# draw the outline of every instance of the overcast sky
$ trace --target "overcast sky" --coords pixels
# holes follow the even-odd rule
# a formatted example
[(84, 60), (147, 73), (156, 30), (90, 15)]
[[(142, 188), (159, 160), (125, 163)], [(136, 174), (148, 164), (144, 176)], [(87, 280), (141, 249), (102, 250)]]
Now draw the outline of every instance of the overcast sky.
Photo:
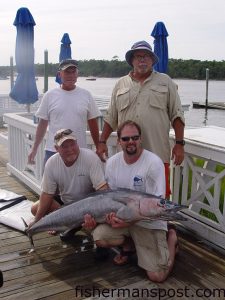
[(58, 62), (60, 43), (63, 34), (67, 32), (72, 42), (72, 57), (79, 60), (86, 59), (111, 59), (116, 55), (123, 61), (125, 53), (136, 40), (145, 40), (153, 44), (151, 33), (156, 22), (163, 21), (169, 33), (168, 42), (170, 58), (213, 60), (221, 61), (225, 59), (225, 0), (110, 0), (57, 0), (0, 0), (1, 5), (0, 16), (0, 65), (9, 65), (10, 56), (14, 56), (16, 36), (16, 28), (13, 24), (17, 10), (21, 7), (28, 7), (36, 23), (34, 30), (35, 63), (44, 63), (44, 50), (47, 49), (49, 54), (49, 62), (54, 63)]

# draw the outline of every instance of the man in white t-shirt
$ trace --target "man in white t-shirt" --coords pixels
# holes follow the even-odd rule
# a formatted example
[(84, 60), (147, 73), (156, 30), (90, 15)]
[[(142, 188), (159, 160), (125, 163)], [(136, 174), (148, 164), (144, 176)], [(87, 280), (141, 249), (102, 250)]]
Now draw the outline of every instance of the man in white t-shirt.
[[(96, 154), (91, 150), (78, 147), (77, 139), (71, 129), (62, 129), (56, 132), (54, 139), (57, 153), (49, 158), (45, 166), (41, 187), (42, 190), (39, 201), (33, 204), (31, 211), (35, 218), (33, 224), (49, 213), (60, 208), (62, 204), (67, 204), (78, 200), (82, 197), (96, 190), (106, 189), (107, 187), (102, 166), (102, 163)], [(54, 197), (57, 189), (61, 197), (61, 204), (57, 202)]]
[[(140, 221), (134, 224), (124, 222), (116, 217), (115, 212), (106, 216), (107, 224), (98, 225), (93, 232), (93, 237), (98, 247), (105, 247), (122, 246), (122, 252), (114, 257), (114, 261), (118, 266), (128, 262), (129, 254), (133, 253), (135, 246), (138, 259), (138, 265), (142, 268), (146, 270), (148, 276), (151, 281), (160, 282), (164, 281), (167, 277), (172, 269), (177, 248), (177, 237), (176, 232), (173, 228), (167, 232), (167, 222), (159, 220), (148, 222)], [(118, 142), (123, 150), (108, 159), (106, 166), (105, 174), (108, 184), (111, 189), (122, 188), (127, 188), (165, 197), (165, 175), (163, 162), (157, 155), (141, 147), (141, 131), (140, 127), (137, 123), (128, 120), (120, 125), (117, 132), (118, 136)], [(86, 215), (84, 226), (87, 228), (94, 228), (96, 225), (95, 221), (90, 215)]]
[(45, 94), (37, 111), (35, 116), (39, 118), (39, 122), (37, 126), (34, 144), (28, 157), (28, 163), (33, 164), (39, 146), (45, 134), (48, 126), (48, 134), (45, 149), (45, 163), (49, 157), (55, 153), (54, 138), (56, 131), (62, 128), (69, 128), (75, 132), (79, 146), (85, 148), (87, 147), (86, 140), (87, 123), (96, 147), (99, 141), (99, 131), (97, 119), (100, 115), (100, 112), (91, 94), (86, 90), (75, 85), (78, 77), (78, 66), (77, 61), (70, 59), (65, 59), (59, 65), (59, 72), (62, 83), (60, 87), (55, 88), (49, 91)]

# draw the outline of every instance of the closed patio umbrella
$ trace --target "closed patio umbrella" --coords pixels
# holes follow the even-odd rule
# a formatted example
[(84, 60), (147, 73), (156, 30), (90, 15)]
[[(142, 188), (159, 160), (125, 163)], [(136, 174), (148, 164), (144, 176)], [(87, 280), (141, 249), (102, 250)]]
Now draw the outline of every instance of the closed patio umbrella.
[(153, 32), (152, 30), (151, 36), (154, 37), (154, 52), (158, 57), (159, 58), (159, 62), (158, 63), (154, 65), (154, 69), (159, 72), (164, 73), (168, 72), (167, 71), (168, 65), (168, 48), (167, 39), (168, 33), (166, 28), (163, 22), (157, 22), (154, 27)]
[(15, 84), (10, 93), (10, 97), (16, 101), (21, 104), (27, 104), (29, 109), (30, 105), (38, 100), (38, 92), (35, 79), (34, 64), (34, 27), (36, 24), (28, 8), (22, 7), (17, 12), (13, 25), (15, 25), (17, 29), (16, 46), (15, 52), (16, 66), (18, 74), (16, 80)]
[[(70, 59), (72, 58), (71, 55), (71, 41), (68, 33), (64, 33), (63, 38), (62, 36), (61, 42), (59, 58), (59, 62), (66, 59)], [(56, 83), (57, 81), (60, 85), (61, 84), (61, 80), (57, 72), (56, 79)]]

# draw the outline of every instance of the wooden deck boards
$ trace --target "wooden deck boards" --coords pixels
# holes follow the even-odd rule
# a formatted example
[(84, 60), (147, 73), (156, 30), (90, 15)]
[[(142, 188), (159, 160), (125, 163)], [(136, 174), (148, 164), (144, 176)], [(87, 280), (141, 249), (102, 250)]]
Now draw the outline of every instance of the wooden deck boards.
[[(224, 299), (225, 279), (225, 263), (223, 255), (214, 251), (204, 244), (201, 240), (197, 240), (183, 232), (179, 232), (180, 250), (172, 274), (163, 284), (156, 284), (148, 281), (144, 271), (137, 267), (135, 261), (129, 265), (120, 267), (114, 266), (110, 258), (104, 262), (97, 262), (94, 258), (94, 250), (80, 251), (80, 244), (66, 245), (61, 242), (58, 236), (49, 236), (46, 232), (34, 236), (36, 251), (29, 254), (30, 246), (28, 239), (24, 234), (0, 224), (0, 268), (3, 272), (4, 284), (0, 291), (0, 299), (26, 299), (30, 300), (39, 299), (136, 299)], [(33, 201), (37, 200), (37, 196), (14, 177), (8, 175), (4, 163), (0, 162), (0, 188), (6, 189), (24, 195), (29, 199)], [(107, 295), (110, 289), (121, 289), (114, 292), (114, 298), (101, 294), (90, 295), (94, 286)], [(146, 294), (146, 289), (150, 293), (155, 287), (162, 297)], [(83, 296), (75, 291), (78, 286), (82, 287)], [(137, 297), (137, 289), (144, 294)], [(201, 293), (200, 297), (196, 294), (197, 289)], [(117, 292), (121, 297), (115, 297)], [(216, 288), (220, 290), (214, 292)]]

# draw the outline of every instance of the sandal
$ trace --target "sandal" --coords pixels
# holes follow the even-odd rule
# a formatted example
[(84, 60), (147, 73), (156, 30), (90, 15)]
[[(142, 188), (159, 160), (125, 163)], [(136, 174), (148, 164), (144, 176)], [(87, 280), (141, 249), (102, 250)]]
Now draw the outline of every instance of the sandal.
[(118, 266), (122, 266), (128, 264), (130, 262), (131, 258), (136, 252), (135, 250), (122, 250), (124, 249), (120, 250), (120, 253), (115, 256), (113, 260), (113, 263)]

